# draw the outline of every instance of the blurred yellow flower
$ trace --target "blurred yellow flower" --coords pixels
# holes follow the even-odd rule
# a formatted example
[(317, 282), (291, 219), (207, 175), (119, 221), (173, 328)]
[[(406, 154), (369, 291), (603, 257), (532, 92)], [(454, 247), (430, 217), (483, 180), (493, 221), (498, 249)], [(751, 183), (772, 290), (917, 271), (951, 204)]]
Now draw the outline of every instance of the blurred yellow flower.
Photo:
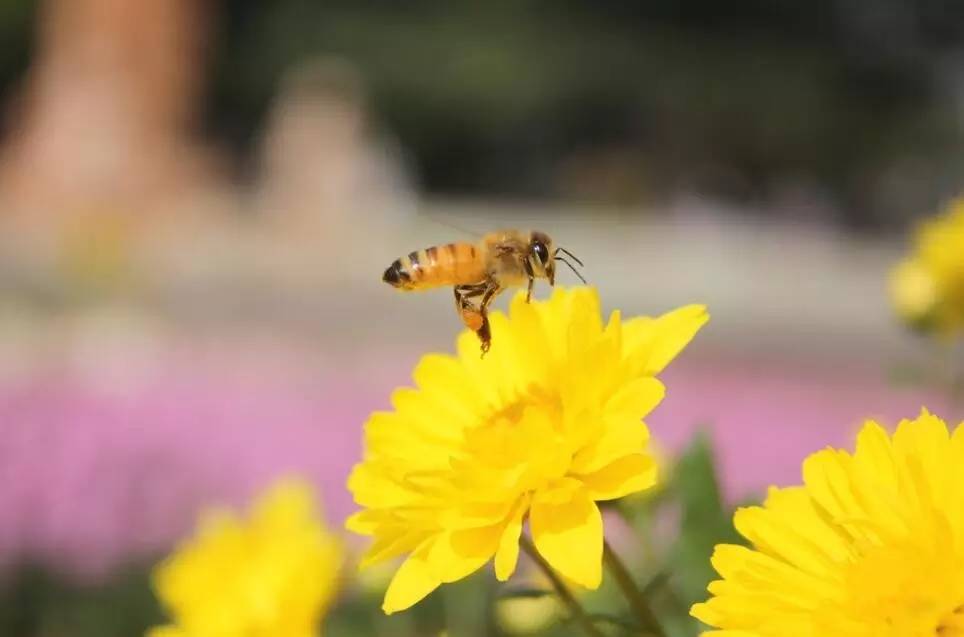
[(655, 377), (691, 339), (708, 318), (703, 306), (687, 306), (656, 319), (644, 317), (623, 321), (617, 311), (603, 325), (597, 293), (590, 288), (556, 289), (549, 301), (526, 303), (522, 293), (512, 300), (510, 314), (492, 313), (493, 349), (481, 360), (474, 334), (466, 331), (458, 339), (458, 356), (424, 355), (413, 374), (417, 388), (398, 389), (392, 396), (394, 412), (374, 413), (366, 424), (364, 460), (354, 468), (348, 484), (362, 510), (347, 521), (348, 529), (374, 538), (361, 566), (408, 554), (388, 588), (383, 605), (386, 614), (408, 608), (442, 584), (464, 578), (494, 557), (497, 579), (506, 580), (515, 569), (523, 523), (527, 516), (536, 548), (552, 567), (568, 579), (590, 589), (600, 585), (604, 525), (595, 501), (613, 499), (651, 487), (656, 479), (656, 466), (647, 448), (648, 430), (640, 420), (663, 399), (664, 387)]
[(555, 596), (547, 594), (542, 596), (530, 597), (518, 597), (502, 599), (496, 602), (495, 611), (495, 621), (502, 632), (512, 635), (530, 635), (542, 632), (552, 624), (564, 617), (565, 608)]
[(148, 637), (312, 637), (319, 634), (321, 620), (334, 595), (344, 553), (340, 541), (325, 527), (316, 507), (314, 492), (308, 484), (292, 480), (279, 482), (256, 501), (246, 520), (228, 511), (211, 511), (202, 516), (196, 535), (181, 546), (155, 569), (154, 582), (158, 597), (171, 614), (174, 624), (152, 629)]
[(803, 464), (803, 486), (771, 490), (764, 506), (740, 509), (733, 518), (738, 531), (756, 547), (717, 546), (712, 563), (723, 579), (710, 584), (711, 599), (692, 608), (693, 616), (719, 629), (706, 635), (753, 637), (964, 637), (964, 425), (949, 433), (944, 422), (924, 411), (915, 421), (902, 421), (892, 437), (875, 422), (867, 422), (858, 436), (855, 453), (829, 449), (811, 455)]
[(911, 254), (895, 267), (890, 276), (890, 293), (895, 310), (902, 320), (916, 328), (946, 336), (958, 333), (964, 328), (964, 198), (959, 198), (951, 203), (943, 214), (921, 224), (917, 231)]
[[(494, 613), (495, 623), (503, 633), (510, 635), (530, 635), (543, 632), (552, 624), (566, 618), (566, 607), (557, 596), (551, 593), (552, 585), (548, 577), (541, 571), (536, 570), (525, 573), (523, 586), (534, 591), (543, 591), (541, 595), (510, 596), (499, 599), (495, 602)], [(572, 592), (577, 598), (587, 593), (571, 586)]]

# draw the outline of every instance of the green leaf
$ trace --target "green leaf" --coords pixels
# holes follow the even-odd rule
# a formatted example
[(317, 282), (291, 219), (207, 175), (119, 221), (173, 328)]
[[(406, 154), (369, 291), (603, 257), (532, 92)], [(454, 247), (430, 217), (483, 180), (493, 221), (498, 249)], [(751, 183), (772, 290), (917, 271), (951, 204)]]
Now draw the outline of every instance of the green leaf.
[(440, 590), (444, 603), (445, 628), (450, 636), (485, 637), (493, 633), (491, 609), (495, 596), (495, 582), (490, 573), (482, 570), (464, 579), (443, 586)]
[(708, 434), (701, 430), (680, 457), (674, 472), (674, 486), (679, 498), (680, 514), (680, 532), (670, 556), (672, 571), (676, 576), (679, 592), (686, 607), (706, 597), (706, 585), (716, 577), (709, 560), (715, 546), (720, 543), (744, 543), (733, 526), (732, 519), (733, 510), (724, 503), (719, 485), (712, 444)]

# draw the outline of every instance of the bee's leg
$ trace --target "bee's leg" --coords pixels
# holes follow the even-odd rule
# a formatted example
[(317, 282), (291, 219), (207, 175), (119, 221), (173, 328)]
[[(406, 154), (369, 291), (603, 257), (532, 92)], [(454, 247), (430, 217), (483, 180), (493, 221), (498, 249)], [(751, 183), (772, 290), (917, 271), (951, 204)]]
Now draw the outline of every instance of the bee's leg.
[(484, 294), (487, 288), (486, 284), (480, 284), (476, 285), (459, 285), (454, 287), (454, 295), (456, 308), (460, 315), (463, 310), (474, 309), (477, 311), (477, 308), (468, 300)]
[(529, 276), (528, 281), (527, 293), (526, 298), (526, 303), (530, 302), (535, 279), (533, 276)]
[(490, 283), (485, 289), (478, 310), (481, 320), (481, 326), (476, 330), (481, 342), (481, 350), (483, 358), (488, 351), (491, 345), (491, 333), (489, 321), (487, 313), (488, 306), (497, 294), (502, 291), (502, 287), (495, 283)]
[(488, 318), (486, 314), (480, 314), (482, 321), (480, 328), (476, 332), (481, 342), (481, 351), (480, 358), (484, 358), (485, 355), (489, 350), (491, 346), (491, 333)]
[(453, 289), (454, 295), (455, 305), (457, 313), (461, 314), (463, 308), (467, 303), (463, 289), (461, 286), (455, 286)]
[(486, 286), (481, 300), (479, 309), (484, 315), (487, 311), (487, 308), (496, 295), (500, 293), (503, 288), (496, 283), (491, 283)]
[(477, 332), (483, 327), (483, 317), (479, 308), (469, 301), (469, 299), (483, 295), (487, 287), (484, 285), (469, 285), (455, 286), (454, 293), (456, 308), (457, 312), (465, 325), (470, 329)]

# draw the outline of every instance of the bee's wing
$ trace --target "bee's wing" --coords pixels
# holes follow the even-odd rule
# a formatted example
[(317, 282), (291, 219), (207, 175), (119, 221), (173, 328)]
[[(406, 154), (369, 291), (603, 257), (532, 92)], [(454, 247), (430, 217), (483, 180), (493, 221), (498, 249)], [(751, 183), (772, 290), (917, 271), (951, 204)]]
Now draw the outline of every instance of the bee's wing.
[(429, 220), (434, 223), (446, 227), (464, 235), (472, 237), (477, 240), (481, 239), (484, 235), (484, 233), (468, 229), (447, 219), (443, 219), (436, 215), (420, 212), (419, 214), (424, 218)]

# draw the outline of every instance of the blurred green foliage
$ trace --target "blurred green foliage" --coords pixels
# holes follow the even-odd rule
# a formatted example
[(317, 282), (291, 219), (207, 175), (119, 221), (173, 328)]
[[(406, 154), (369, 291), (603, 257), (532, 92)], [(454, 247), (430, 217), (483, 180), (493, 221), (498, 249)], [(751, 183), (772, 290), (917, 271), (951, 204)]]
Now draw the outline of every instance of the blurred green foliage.
[(668, 476), (656, 491), (640, 497), (629, 497), (617, 503), (617, 509), (635, 532), (642, 548), (638, 561), (633, 567), (639, 585), (644, 590), (669, 637), (691, 637), (698, 634), (698, 623), (687, 614), (691, 605), (707, 598), (706, 586), (717, 577), (709, 560), (715, 546), (720, 543), (745, 544), (745, 540), (737, 534), (732, 523), (733, 507), (725, 502), (720, 488), (711, 439), (705, 430), (697, 433), (674, 462)]
[[(625, 0), (522, 0), (514, 2), (371, 2), (292, 0), (226, 0), (219, 4), (210, 62), (211, 86), (202, 121), (209, 134), (247, 152), (286, 70), (315, 56), (339, 56), (355, 65), (366, 80), (376, 115), (413, 155), (422, 183), (432, 191), (497, 195), (516, 194), (639, 200), (683, 188), (755, 203), (800, 187), (847, 205), (841, 213), (851, 223), (879, 222), (887, 207), (928, 209), (956, 183), (964, 162), (951, 61), (964, 50), (964, 3), (947, 0), (814, 0), (805, 4), (788, 0), (658, 0), (642, 3)], [(11, 87), (22, 68), (37, 0), (8, 0), (0, 5), (0, 90)]]
[(102, 584), (82, 585), (65, 580), (43, 569), (31, 566), (22, 568), (14, 573), (5, 573), (0, 581), (0, 635), (16, 637), (126, 637), (143, 634), (147, 627), (161, 623), (161, 613), (150, 589), (148, 569), (131, 567), (114, 575)]
[(696, 436), (675, 466), (673, 487), (677, 495), (681, 516), (679, 536), (670, 553), (668, 569), (675, 574), (684, 603), (687, 607), (706, 598), (706, 585), (717, 577), (708, 559), (715, 545), (721, 543), (741, 544), (745, 543), (737, 533), (732, 522), (733, 510), (724, 504), (718, 482), (710, 439), (707, 434), (701, 433)]
[[(36, 36), (34, 25), (39, 4), (36, 0), (0, 0), (0, 97), (11, 96), (28, 65), (31, 51)], [(0, 134), (4, 131), (5, 121), (0, 117)], [(7, 104), (0, 104), (0, 115), (5, 113)]]
[(638, 3), (621, 1), (407, 3), (287, 0), (267, 4), (243, 0), (225, 4), (225, 22), (216, 58), (215, 91), (208, 122), (236, 141), (247, 140), (268, 104), (278, 77), (295, 62), (320, 54), (339, 55), (357, 65), (369, 84), (376, 112), (415, 155), (425, 185), (436, 191), (554, 195), (650, 196), (682, 187), (758, 202), (784, 187), (808, 186), (850, 205), (851, 222), (873, 214), (876, 178), (905, 160), (930, 173), (932, 191), (958, 172), (962, 139), (945, 77), (944, 57), (964, 46), (964, 5), (937, 1), (841, 2), (822, 0), (807, 3), (691, 0)]

